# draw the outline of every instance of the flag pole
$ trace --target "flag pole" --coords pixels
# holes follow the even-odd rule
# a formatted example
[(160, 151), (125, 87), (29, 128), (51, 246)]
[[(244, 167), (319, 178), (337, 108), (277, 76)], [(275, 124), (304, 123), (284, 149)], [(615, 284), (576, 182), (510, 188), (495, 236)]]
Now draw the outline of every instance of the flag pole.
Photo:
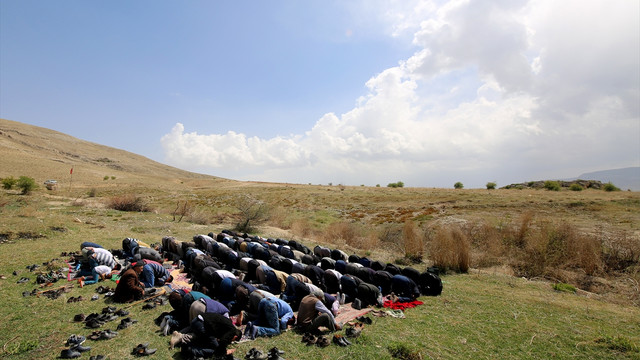
[(70, 170), (70, 176), (69, 191), (71, 191), (72, 178), (73, 172), (73, 165)]

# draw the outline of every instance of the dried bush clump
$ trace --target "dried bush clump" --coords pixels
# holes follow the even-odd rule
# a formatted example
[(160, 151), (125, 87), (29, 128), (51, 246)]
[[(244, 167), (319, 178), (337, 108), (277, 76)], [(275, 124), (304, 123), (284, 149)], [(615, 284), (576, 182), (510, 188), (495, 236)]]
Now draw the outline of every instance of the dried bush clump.
[(430, 256), (436, 266), (442, 269), (451, 270), (461, 272), (467, 272), (470, 266), (471, 254), (471, 247), (469, 239), (463, 231), (457, 227), (439, 228), (429, 243)]
[(140, 212), (147, 212), (152, 211), (142, 198), (137, 196), (133, 194), (127, 194), (125, 195), (115, 196), (110, 198), (108, 201), (107, 207), (112, 209), (121, 211)]

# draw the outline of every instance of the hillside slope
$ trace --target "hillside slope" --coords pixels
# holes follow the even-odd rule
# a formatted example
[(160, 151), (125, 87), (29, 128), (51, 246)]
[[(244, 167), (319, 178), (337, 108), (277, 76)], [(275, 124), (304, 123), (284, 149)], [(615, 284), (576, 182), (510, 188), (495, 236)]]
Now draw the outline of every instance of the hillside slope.
[[(139, 183), (153, 179), (154, 183), (159, 182), (179, 183), (188, 180), (224, 180), (212, 176), (194, 173), (182, 170), (159, 163), (145, 157), (122, 150), (86, 141), (52, 130), (0, 118), (0, 177), (12, 176), (16, 177), (24, 175), (32, 177), (40, 184), (47, 179), (57, 179), (61, 185), (72, 180), (74, 183), (89, 185), (104, 182), (104, 176), (115, 177), (119, 183)], [(73, 166), (73, 178), (69, 172)]]

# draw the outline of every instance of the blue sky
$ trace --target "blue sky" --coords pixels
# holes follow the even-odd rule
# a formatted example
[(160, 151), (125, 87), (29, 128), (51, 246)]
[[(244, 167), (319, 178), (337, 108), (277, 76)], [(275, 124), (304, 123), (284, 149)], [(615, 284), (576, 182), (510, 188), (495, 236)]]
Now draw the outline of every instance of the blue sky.
[(233, 179), (322, 184), (371, 185), (402, 181), (408, 186), (451, 187), (459, 180), (467, 187), (482, 187), (490, 180), (502, 185), (531, 180), (572, 177), (585, 172), (640, 165), (640, 3), (635, 1), (365, 1), (173, 2), (167, 1), (0, 1), (0, 117), (57, 130), (82, 139), (131, 151), (179, 168)]

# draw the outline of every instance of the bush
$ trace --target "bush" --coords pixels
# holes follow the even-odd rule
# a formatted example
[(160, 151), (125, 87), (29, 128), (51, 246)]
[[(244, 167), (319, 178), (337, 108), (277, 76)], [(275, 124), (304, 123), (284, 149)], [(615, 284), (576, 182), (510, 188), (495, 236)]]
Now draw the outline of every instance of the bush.
[(108, 174), (107, 176), (106, 174), (103, 178), (104, 181), (108, 180), (109, 178)]
[(552, 285), (553, 289), (560, 292), (565, 292), (574, 293), (576, 292), (576, 288), (573, 286), (569, 284), (563, 283), (556, 283)]
[(464, 187), (463, 183), (459, 182), (457, 182), (454, 184), (454, 188), (457, 189), (463, 189)]
[(583, 189), (583, 187), (579, 184), (575, 183), (573, 184), (568, 188), (572, 191), (582, 191)]
[(545, 189), (552, 191), (559, 191), (561, 187), (558, 181), (545, 181), (544, 186)]
[(267, 220), (269, 211), (267, 204), (248, 195), (240, 197), (236, 203), (236, 207), (240, 212), (239, 216), (240, 218), (236, 225), (235, 229), (242, 232), (253, 232), (255, 225), (256, 225)]
[(404, 223), (402, 230), (402, 235), (404, 247), (405, 257), (412, 260), (414, 262), (421, 262), (424, 252), (424, 243), (422, 235), (418, 230), (414, 222), (409, 220)]
[(115, 196), (109, 199), (108, 208), (121, 211), (142, 212), (147, 212), (151, 210), (147, 205), (142, 198), (132, 194), (127, 194), (129, 195)]
[(486, 188), (489, 190), (495, 189), (497, 185), (495, 182), (489, 182), (486, 184)]
[(91, 188), (88, 192), (88, 194), (87, 192), (88, 197), (96, 197), (97, 193), (97, 189), (95, 188)]
[(19, 176), (21, 177), (17, 180), (16, 185), (21, 191), (22, 195), (28, 194), (33, 190), (37, 188), (37, 186), (34, 179), (26, 176)]
[(404, 187), (404, 183), (401, 181), (399, 181), (395, 183), (390, 183), (386, 186), (388, 187), (395, 188), (400, 188)]
[(452, 227), (454, 228), (439, 229), (430, 243), (430, 255), (435, 267), (447, 270), (452, 270), (462, 272), (467, 272), (469, 268), (471, 255), (471, 248), (469, 239), (458, 227)]
[(603, 189), (608, 192), (616, 191), (620, 191), (620, 188), (616, 187), (615, 185), (610, 182), (609, 182), (603, 186)]
[(18, 180), (11, 176), (2, 179), (3, 188), (8, 190), (12, 188), (16, 183), (17, 181)]

